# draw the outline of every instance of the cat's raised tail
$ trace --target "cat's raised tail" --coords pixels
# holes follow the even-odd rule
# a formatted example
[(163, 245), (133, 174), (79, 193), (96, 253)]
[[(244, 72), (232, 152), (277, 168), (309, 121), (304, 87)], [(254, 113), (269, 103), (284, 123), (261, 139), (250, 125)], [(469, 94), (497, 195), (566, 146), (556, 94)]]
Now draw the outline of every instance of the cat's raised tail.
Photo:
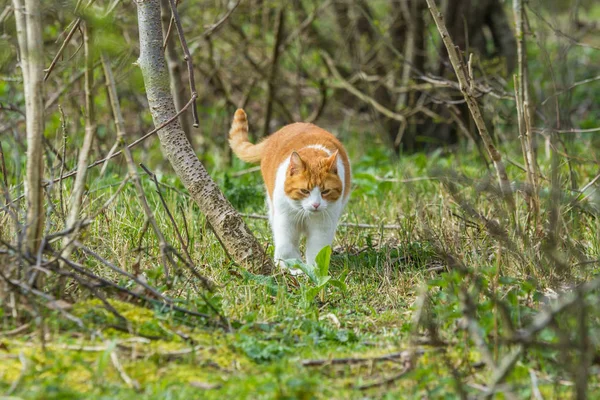
[(257, 163), (261, 160), (265, 143), (265, 140), (257, 144), (252, 144), (248, 139), (248, 122), (246, 114), (243, 109), (238, 109), (235, 113), (229, 135), (229, 142), (233, 151), (237, 156), (237, 157), (246, 162), (253, 163)]

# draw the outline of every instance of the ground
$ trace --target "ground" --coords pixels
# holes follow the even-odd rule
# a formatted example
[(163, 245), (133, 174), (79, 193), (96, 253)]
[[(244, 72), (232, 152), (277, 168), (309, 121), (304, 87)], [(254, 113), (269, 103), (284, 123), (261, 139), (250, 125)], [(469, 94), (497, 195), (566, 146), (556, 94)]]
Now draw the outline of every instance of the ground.
[[(0, 338), (0, 392), (19, 398), (143, 398), (147, 399), (240, 398), (320, 399), (357, 398), (456, 398), (462, 392), (474, 396), (482, 396), (493, 377), (467, 330), (460, 296), (463, 284), (475, 302), (475, 315), (493, 358), (500, 361), (512, 348), (501, 340), (504, 327), (495, 304), (485, 292), (490, 289), (510, 305), (510, 317), (517, 326), (525, 326), (548, 298), (548, 288), (561, 287), (551, 275), (516, 263), (508, 250), (459, 204), (462, 197), (472, 203), (481, 215), (505, 224), (496, 196), (485, 187), (495, 180), (476, 151), (467, 146), (428, 154), (393, 156), (382, 142), (362, 149), (365, 136), (346, 131), (341, 138), (347, 142), (353, 163), (354, 191), (342, 222), (375, 225), (371, 227), (340, 226), (327, 275), (343, 284), (323, 284), (321, 290), (308, 276), (293, 277), (280, 273), (270, 278), (251, 274), (231, 263), (196, 208), (166, 165), (155, 161), (158, 147), (144, 161), (152, 164), (163, 184), (162, 192), (182, 231), (186, 225), (190, 253), (200, 273), (216, 283), (216, 291), (205, 300), (199, 295), (200, 283), (185, 272), (176, 273), (172, 287), (167, 287), (155, 237), (148, 231), (138, 245), (144, 219), (130, 184), (86, 231), (85, 244), (126, 271), (142, 271), (149, 284), (180, 301), (185, 308), (211, 314), (207, 300), (229, 320), (230, 333), (215, 316), (205, 319), (169, 311), (159, 304), (131, 304), (128, 297), (115, 294), (110, 302), (130, 323), (126, 326), (89, 293), (68, 285), (65, 291), (66, 310), (83, 321), (84, 329), (54, 311), (47, 311), (42, 325), (36, 320), (25, 326), (5, 317)], [(540, 394), (546, 398), (560, 398), (573, 392), (572, 377), (560, 367), (559, 351), (548, 348), (534, 348), (518, 360), (503, 386), (524, 398)], [(259, 173), (234, 174), (250, 167), (236, 160), (230, 166), (222, 154), (202, 157), (234, 206), (245, 214), (264, 214), (265, 209)], [(98, 209), (122, 182), (122, 170), (116, 167), (100, 179), (96, 172), (89, 186), (88, 210)], [(150, 180), (144, 175), (144, 187), (167, 239), (178, 249), (182, 249)], [(598, 222), (581, 215), (577, 240), (585, 245), (587, 256), (598, 258)], [(108, 270), (92, 258), (78, 255), (83, 265), (134, 290), (136, 285)], [(270, 235), (266, 220), (247, 218), (247, 223), (262, 243), (270, 244)], [(595, 270), (591, 267), (559, 275), (571, 282), (586, 280)], [(446, 256), (451, 253), (467, 266), (466, 272), (452, 267)], [(593, 169), (577, 166), (581, 182), (593, 178)], [(509, 164), (509, 174), (516, 179), (525, 179), (519, 168)], [(453, 174), (457, 188), (452, 189), (442, 181)], [(599, 392), (596, 377), (590, 379), (590, 394)], [(542, 338), (550, 343), (557, 339), (551, 330)]]

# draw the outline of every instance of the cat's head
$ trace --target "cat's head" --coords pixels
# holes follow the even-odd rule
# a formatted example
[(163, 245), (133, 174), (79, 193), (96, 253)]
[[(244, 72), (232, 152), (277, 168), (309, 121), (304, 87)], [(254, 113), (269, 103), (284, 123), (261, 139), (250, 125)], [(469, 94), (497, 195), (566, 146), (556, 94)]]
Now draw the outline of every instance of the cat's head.
[(298, 152), (294, 151), (290, 157), (290, 162), (286, 174), (284, 189), (286, 195), (289, 201), (294, 205), (303, 209), (308, 212), (317, 213), (327, 210), (330, 203), (337, 201), (342, 195), (342, 182), (338, 174), (337, 161), (338, 155), (337, 151), (330, 155), (321, 150), (309, 148), (305, 148)]

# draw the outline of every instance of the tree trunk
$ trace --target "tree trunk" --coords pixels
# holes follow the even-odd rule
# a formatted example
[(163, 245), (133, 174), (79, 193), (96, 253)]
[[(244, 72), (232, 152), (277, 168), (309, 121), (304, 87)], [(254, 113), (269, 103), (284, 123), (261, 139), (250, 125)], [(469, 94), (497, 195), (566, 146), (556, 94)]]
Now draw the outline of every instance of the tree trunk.
[(43, 232), (44, 220), (42, 179), (44, 170), (43, 159), (44, 110), (43, 75), (44, 62), (41, 17), (41, 8), (36, 0), (13, 0), (23, 77), (26, 106), (27, 154), (26, 168), (25, 191), (27, 203), (26, 232), (24, 246), (26, 251), (32, 254), (37, 254)]
[[(176, 29), (172, 25), (170, 35), (167, 39), (166, 43), (165, 54), (169, 71), (171, 90), (174, 98), (175, 106), (177, 111), (181, 110), (187, 102), (186, 90), (182, 81), (183, 77), (181, 63), (177, 56), (175, 48), (175, 39), (177, 35)], [(194, 145), (192, 134), (192, 125), (190, 120), (189, 113), (181, 113), (178, 119), (190, 143)], [(169, 0), (161, 0), (162, 16), (162, 24), (163, 30), (166, 36), (171, 18), (171, 12), (169, 4)]]
[[(273, 263), (266, 255), (263, 249), (246, 225), (241, 217), (223, 195), (195, 154), (181, 127), (180, 122), (176, 119), (158, 132), (158, 134), (164, 153), (194, 200), (205, 215), (215, 234), (232, 260), (244, 267), (267, 274), (273, 271)], [(148, 101), (155, 126), (161, 125), (176, 115), (175, 108), (169, 85), (169, 77), (162, 49), (163, 38), (161, 26), (160, 0), (137, 0), (139, 28), (140, 54), (139, 63), (143, 75)]]

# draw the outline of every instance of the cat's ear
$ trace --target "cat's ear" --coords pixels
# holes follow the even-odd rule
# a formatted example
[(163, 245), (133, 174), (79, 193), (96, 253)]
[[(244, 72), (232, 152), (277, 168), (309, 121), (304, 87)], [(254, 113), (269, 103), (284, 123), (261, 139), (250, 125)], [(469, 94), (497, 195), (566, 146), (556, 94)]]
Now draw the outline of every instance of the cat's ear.
[(290, 158), (290, 175), (294, 175), (301, 172), (305, 169), (305, 164), (298, 153), (295, 151), (293, 151)]
[(336, 150), (331, 156), (326, 159), (325, 165), (329, 173), (337, 174), (337, 164), (338, 150)]

